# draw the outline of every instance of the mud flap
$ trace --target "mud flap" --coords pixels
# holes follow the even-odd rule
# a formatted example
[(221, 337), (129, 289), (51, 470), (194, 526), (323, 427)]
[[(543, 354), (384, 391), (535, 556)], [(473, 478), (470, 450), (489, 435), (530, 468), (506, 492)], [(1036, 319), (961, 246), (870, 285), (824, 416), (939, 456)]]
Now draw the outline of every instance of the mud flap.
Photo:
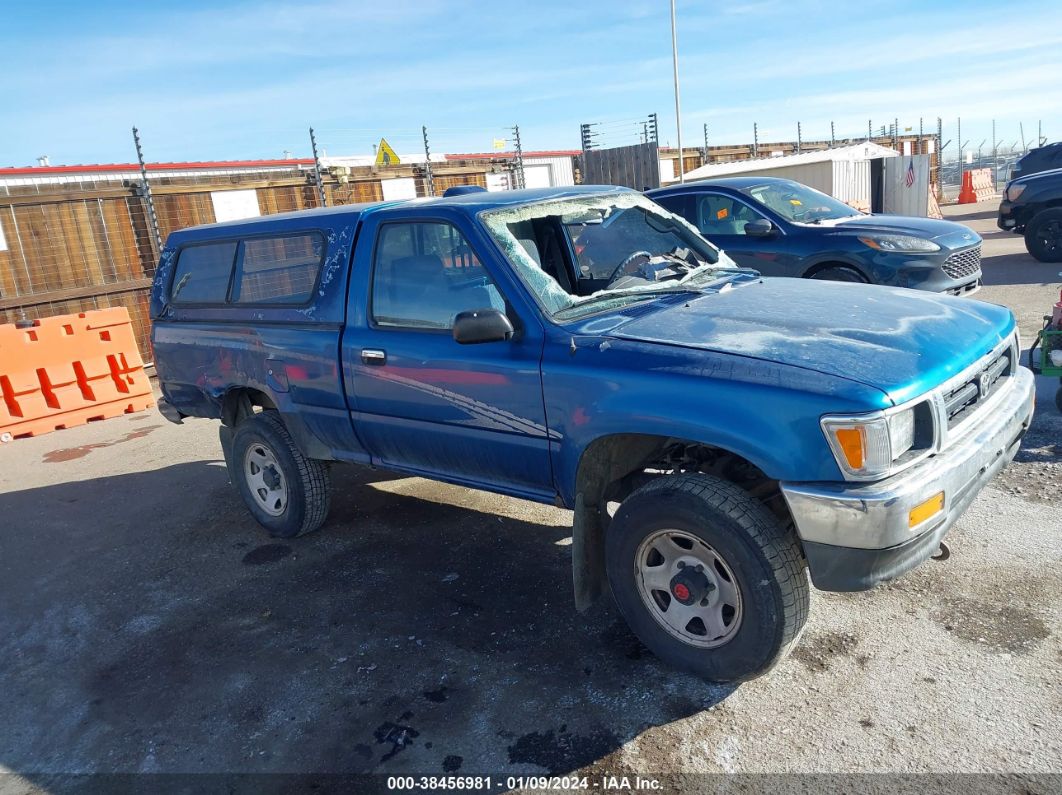
[(576, 495), (574, 515), (572, 550), (573, 581), (575, 605), (578, 612), (587, 612), (603, 593), (606, 580), (603, 529), (598, 510), (586, 509), (583, 492)]
[(230, 485), (235, 485), (233, 473), (233, 446), (234, 430), (232, 427), (222, 424), (219, 428), (219, 437), (223, 455), (229, 479)]

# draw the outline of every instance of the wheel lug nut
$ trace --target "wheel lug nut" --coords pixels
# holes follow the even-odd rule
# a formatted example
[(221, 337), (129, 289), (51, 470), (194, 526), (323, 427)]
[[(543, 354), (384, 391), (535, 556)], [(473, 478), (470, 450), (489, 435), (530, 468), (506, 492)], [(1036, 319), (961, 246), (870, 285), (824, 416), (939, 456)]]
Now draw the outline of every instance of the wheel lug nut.
[(680, 569), (682, 569), (686, 567), (686, 563), (683, 561), (679, 561), (676, 566)]

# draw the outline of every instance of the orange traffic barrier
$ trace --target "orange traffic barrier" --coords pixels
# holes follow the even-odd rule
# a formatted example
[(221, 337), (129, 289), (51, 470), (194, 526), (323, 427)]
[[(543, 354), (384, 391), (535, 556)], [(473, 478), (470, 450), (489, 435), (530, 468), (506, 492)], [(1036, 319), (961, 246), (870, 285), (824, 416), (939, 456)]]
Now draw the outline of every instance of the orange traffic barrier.
[(976, 203), (978, 200), (972, 184), (972, 172), (968, 170), (964, 170), (962, 177), (962, 184), (958, 198), (958, 204), (965, 204)]
[(106, 309), (40, 319), (25, 328), (15, 324), (0, 325), (0, 440), (36, 435), (150, 408), (155, 402), (131, 326), (127, 308)]

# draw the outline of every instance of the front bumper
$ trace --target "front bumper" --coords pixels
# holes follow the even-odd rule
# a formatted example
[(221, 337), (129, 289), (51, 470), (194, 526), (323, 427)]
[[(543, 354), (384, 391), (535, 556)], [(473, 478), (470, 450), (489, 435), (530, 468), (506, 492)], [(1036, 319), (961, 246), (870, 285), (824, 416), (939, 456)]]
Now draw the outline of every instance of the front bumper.
[(962, 253), (961, 249), (944, 249), (939, 252), (915, 256), (902, 253), (878, 253), (872, 269), (873, 282), (882, 284), (961, 296), (968, 296), (980, 290), (982, 275), (981, 269), (956, 277), (949, 275), (943, 268), (949, 256)]
[(997, 222), (998, 228), (1005, 231), (1015, 231), (1020, 225), (1012, 203), (1005, 199), (1002, 200), (998, 211)]
[[(1019, 367), (1007, 387), (999, 392), (979, 416), (969, 421), (978, 423), (941, 452), (884, 481), (873, 483), (785, 483), (780, 484), (804, 547), (813, 583), (822, 591), (862, 591), (907, 572), (932, 556), (945, 534), (983, 488), (1013, 458), (1032, 417), (1034, 398), (1034, 377), (1029, 370)], [(944, 493), (944, 510), (913, 528), (909, 526), (910, 511), (940, 492)]]

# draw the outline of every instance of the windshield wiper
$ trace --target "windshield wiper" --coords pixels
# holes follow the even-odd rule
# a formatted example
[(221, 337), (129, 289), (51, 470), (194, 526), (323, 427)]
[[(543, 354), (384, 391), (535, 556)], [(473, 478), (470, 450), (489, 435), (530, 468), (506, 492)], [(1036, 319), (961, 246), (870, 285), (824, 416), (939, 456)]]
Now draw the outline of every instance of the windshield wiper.
[(593, 306), (604, 302), (623, 299), (632, 299), (639, 300), (679, 293), (695, 293), (700, 291), (695, 288), (682, 286), (676, 282), (674, 287), (651, 289), (634, 288), (627, 290), (604, 293), (586, 298), (554, 313), (555, 317), (560, 317), (578, 310)]

